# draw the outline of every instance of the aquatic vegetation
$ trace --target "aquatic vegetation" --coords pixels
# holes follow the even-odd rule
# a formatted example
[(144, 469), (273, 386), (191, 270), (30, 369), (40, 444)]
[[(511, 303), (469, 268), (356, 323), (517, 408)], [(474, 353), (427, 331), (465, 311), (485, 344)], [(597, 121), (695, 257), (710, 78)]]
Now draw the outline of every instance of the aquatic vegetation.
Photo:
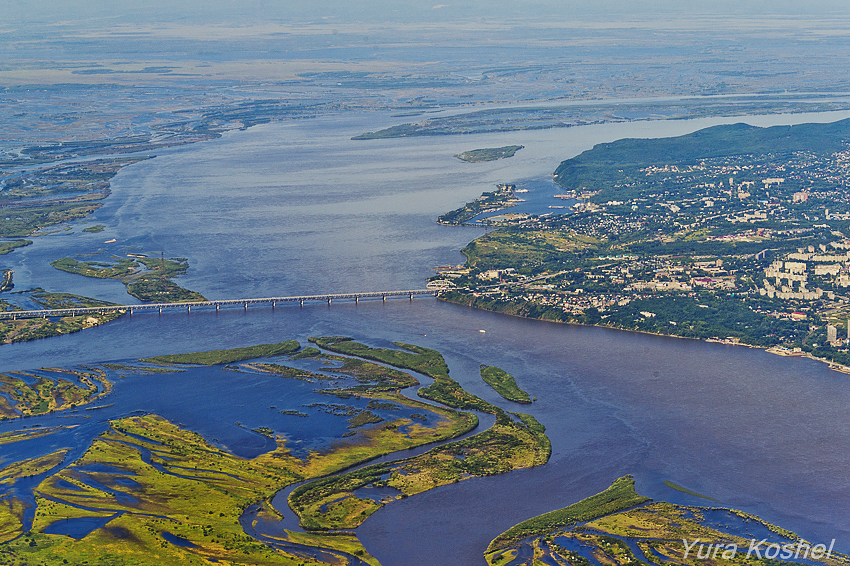
[[(551, 446), (545, 434), (545, 428), (529, 415), (517, 422), (502, 414), (493, 427), (473, 436), (437, 447), (421, 455), (387, 464), (376, 464), (344, 474), (311, 482), (296, 489), (290, 495), (290, 506), (300, 515), (302, 527), (309, 530), (355, 528), (376, 511), (392, 501), (426, 491), (433, 488), (471, 478), (504, 473), (513, 470), (545, 464), (551, 453)], [(371, 487), (390, 487), (397, 490), (397, 495), (378, 499), (358, 496)]]
[[(332, 378), (352, 401), (309, 405), (348, 421), (349, 431), (323, 449), (315, 449), (298, 458), (288, 449), (285, 432), (261, 425), (252, 430), (275, 440), (273, 450), (252, 458), (240, 457), (157, 415), (131, 416), (111, 421), (77, 461), (64, 463), (68, 447), (0, 468), (0, 485), (14, 490), (26, 478), (34, 478), (34, 517), (25, 519), (27, 502), (9, 493), (0, 496), (0, 557), (15, 564), (129, 563), (161, 566), (217, 562), (255, 565), (351, 563), (355, 558), (373, 566), (379, 565), (352, 532), (328, 532), (355, 528), (384, 505), (437, 487), (469, 479), (545, 464), (552, 453), (545, 427), (531, 415), (507, 412), (468, 393), (448, 375), (448, 368), (439, 352), (399, 343), (399, 350), (373, 348), (345, 339), (342, 347), (368, 353), (373, 359), (434, 376), (435, 394), (456, 405), (477, 408), (497, 416), (495, 424), (483, 432), (452, 441), (477, 426), (476, 415), (404, 397), (399, 391), (415, 379), (407, 373), (366, 360), (312, 352), (310, 358), (328, 363), (315, 373), (264, 360), (231, 367), (323, 383)], [(706, 523), (709, 510), (654, 502), (636, 493), (632, 477), (618, 479), (608, 490), (570, 506), (520, 523), (493, 541), (486, 555), (490, 565), (503, 565), (531, 554), (537, 560), (588, 566), (593, 561), (571, 549), (574, 542), (586, 545), (594, 561), (610, 566), (648, 562), (681, 561), (683, 537), (720, 537), (718, 529)], [(81, 395), (90, 389), (101, 395), (109, 386), (104, 369), (65, 370), (55, 368), (7, 377), (20, 398), (16, 402), (43, 410), (57, 403), (56, 391), (66, 386), (56, 372), (77, 376)], [(262, 356), (296, 356), (300, 345), (291, 341), (245, 348), (152, 358), (149, 363), (229, 363)], [(281, 519), (270, 501), (283, 487), (305, 481), (291, 492), (288, 500), (307, 532), (264, 533), (257, 525)], [(759, 526), (785, 540), (798, 541), (796, 535), (746, 514), (724, 509), (726, 520)], [(435, 442), (444, 442), (420, 454), (385, 463), (367, 464), (376, 457)], [(35, 439), (60, 429), (39, 428), (0, 434), (0, 444)], [(105, 363), (104, 368), (143, 374), (174, 368)], [(823, 566), (848, 566), (849, 562), (839, 557)], [(286, 414), (309, 416), (298, 410), (281, 410)], [(736, 534), (715, 540), (734, 543)], [(354, 380), (356, 390), (344, 387)]]
[(400, 342), (393, 342), (399, 349), (375, 348), (359, 343), (348, 337), (324, 337), (318, 338), (310, 337), (309, 341), (323, 348), (331, 351), (385, 363), (400, 368), (413, 370), (433, 378), (448, 377), (449, 369), (441, 354), (434, 350)]
[[(78, 316), (70, 316), (55, 318), (33, 318), (13, 320), (6, 319), (0, 323), (0, 344), (25, 341), (68, 334), (109, 322), (123, 315), (122, 311), (121, 312), (95, 313)], [(113, 303), (69, 293), (51, 293), (37, 287), (17, 296), (15, 300), (0, 300), (0, 310), (7, 311), (28, 310), (15, 303), (21, 299), (28, 298), (43, 308), (52, 309), (107, 306)], [(9, 282), (11, 286), (11, 271), (8, 271)]]
[(278, 343), (200, 352), (181, 354), (164, 355), (140, 360), (144, 362), (162, 364), (194, 364), (207, 366), (232, 363), (250, 359), (284, 355), (292, 354), (300, 349), (300, 345), (295, 339)]
[[(10, 269), (4, 269), (0, 278), (0, 292), (5, 292), (10, 290), (14, 287), (13, 278), (14, 272)], [(9, 305), (4, 300), (4, 306)]]
[(0, 255), (4, 255), (9, 253), (15, 249), (29, 245), (33, 243), (31, 240), (17, 239), (18, 240), (0, 241)]
[(62, 449), (46, 455), (25, 460), (11, 464), (0, 469), (0, 485), (13, 483), (17, 479), (36, 476), (44, 473), (54, 468), (62, 463), (67, 455), (71, 451), (68, 449)]
[[(239, 522), (243, 510), (251, 503), (270, 496), (283, 486), (299, 478), (298, 461), (290, 457), (282, 446), (272, 453), (250, 460), (239, 458), (212, 446), (196, 433), (182, 430), (160, 417), (151, 415), (144, 417), (131, 417), (111, 422), (109, 430), (100, 435), (80, 459), (45, 480), (35, 489), (40, 502), (29, 536), (6, 543), (7, 549), (15, 554), (54, 563), (107, 563), (116, 555), (139, 564), (204, 564), (208, 558), (245, 564), (289, 564), (287, 556), (245, 535)], [(68, 517), (69, 506), (75, 508), (74, 518), (114, 516), (107, 524), (78, 539), (58, 534), (47, 534), (51, 526)], [(186, 546), (170, 543), (164, 532), (186, 541)]]
[(531, 399), (530, 395), (518, 386), (513, 376), (498, 367), (488, 366), (482, 364), (480, 368), (480, 373), (483, 380), (505, 399), (511, 401), (524, 404), (531, 404)]
[(109, 322), (123, 316), (123, 312), (109, 312), (88, 315), (61, 317), (56, 321), (45, 318), (31, 318), (0, 322), (0, 344), (7, 344), (57, 336), (73, 333)]
[(69, 427), (40, 427), (34, 429), (26, 430), (12, 431), (4, 433), (0, 433), (0, 445), (13, 443), (22, 440), (39, 438), (56, 432)]
[[(8, 238), (29, 236), (43, 228), (85, 217), (101, 207), (100, 201), (110, 195), (110, 180), (124, 167), (138, 162), (148, 157), (103, 159), (80, 162), (71, 162), (47, 167), (27, 169), (19, 176), (3, 178), (4, 204), (14, 206), (16, 214), (0, 217), (0, 237)], [(30, 147), (23, 151), (33, 151), (26, 159), (29, 165), (44, 162), (36, 156), (45, 147)], [(0, 243), (0, 254), (4, 248)]]
[(733, 510), (677, 505), (665, 502), (655, 502), (634, 492), (634, 480), (627, 476), (617, 480), (606, 490), (563, 509), (544, 514), (514, 526), (492, 542), (484, 556), (490, 566), (499, 566), (507, 564), (530, 565), (527, 561), (513, 562), (519, 556), (533, 556), (534, 564), (567, 563), (577, 566), (588, 566), (595, 563), (616, 566), (651, 563), (656, 565), (677, 564), (718, 566), (722, 564), (774, 564), (780, 552), (787, 553), (782, 559), (790, 558), (797, 551), (812, 563), (833, 566), (850, 564), (850, 557), (833, 552), (824, 545), (813, 554), (815, 546), (793, 533), (770, 524), (752, 515)]
[(715, 499), (686, 488), (668, 480), (666, 480), (662, 483), (668, 487), (677, 491), (688, 494), (693, 496), (712, 501), (716, 501)]
[(51, 262), (51, 266), (62, 271), (89, 277), (121, 280), (126, 286), (129, 294), (143, 301), (160, 303), (205, 301), (206, 299), (199, 293), (188, 290), (174, 283), (172, 278), (185, 274), (189, 267), (186, 258), (155, 258), (133, 253), (132, 257), (124, 258), (112, 256), (108, 261), (79, 261), (69, 257), (62, 258)]
[(546, 535), (564, 527), (570, 527), (580, 522), (584, 522), (650, 501), (650, 499), (637, 494), (634, 487), (634, 479), (630, 476), (625, 476), (617, 480), (606, 490), (565, 508), (550, 512), (517, 524), (491, 542), (487, 552), (505, 549), (528, 537)]
[(76, 378), (76, 383), (65, 379), (43, 375), (30, 374), (17, 372), (11, 375), (0, 374), (0, 419), (42, 414), (87, 404), (111, 391), (111, 384), (102, 370), (93, 367), (87, 371), (79, 370), (72, 371), (53, 368), (49, 371), (56, 373), (65, 373)]

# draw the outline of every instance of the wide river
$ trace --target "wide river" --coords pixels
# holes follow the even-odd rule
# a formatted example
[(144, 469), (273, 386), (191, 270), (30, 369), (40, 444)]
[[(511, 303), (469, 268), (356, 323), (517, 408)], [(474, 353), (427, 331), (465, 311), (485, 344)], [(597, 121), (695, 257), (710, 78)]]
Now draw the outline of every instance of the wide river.
[[(447, 486), (387, 506), (357, 530), (365, 545), (384, 565), (483, 564), (482, 552), (493, 537), (517, 522), (600, 491), (622, 474), (635, 474), (639, 492), (663, 500), (703, 505), (705, 501), (668, 489), (662, 482), (669, 480), (793, 530), (815, 543), (836, 540), (836, 549), (850, 552), (850, 434), (848, 377), (811, 360), (782, 358), (748, 348), (517, 319), (420, 298), (386, 301), (203, 312), (136, 315), (70, 336), (0, 347), (0, 370), (30, 369), (244, 345), (338, 333), (379, 345), (397, 339), (437, 349), (445, 355), (453, 375), (471, 392), (505, 405), (478, 377), (478, 363), (494, 364), (510, 372), (538, 401), (527, 409), (546, 426), (554, 448), (550, 463), (539, 468)], [(844, 113), (616, 124), (503, 134), (351, 141), (350, 136), (400, 121), (383, 114), (359, 114), (255, 127), (214, 141), (162, 152), (156, 158), (124, 169), (113, 181), (113, 192), (102, 209), (84, 223), (105, 224), (105, 232), (50, 235), (3, 258), (3, 266), (14, 268), (16, 289), (38, 286), (57, 291), (72, 291), (122, 302), (133, 302), (119, 282), (87, 279), (53, 270), (47, 262), (63, 255), (134, 250), (188, 258), (192, 269), (177, 282), (214, 299), (334, 292), (421, 288), (435, 265), (462, 262), (459, 250), (482, 230), (437, 226), (433, 219), (503, 182), (526, 183), (535, 190), (548, 190), (547, 179), (559, 162), (601, 142), (624, 138), (680, 135), (713, 124), (740, 121), (764, 125), (836, 120), (850, 116)], [(526, 146), (513, 159), (469, 165), (452, 156), (462, 151), (511, 144)]]

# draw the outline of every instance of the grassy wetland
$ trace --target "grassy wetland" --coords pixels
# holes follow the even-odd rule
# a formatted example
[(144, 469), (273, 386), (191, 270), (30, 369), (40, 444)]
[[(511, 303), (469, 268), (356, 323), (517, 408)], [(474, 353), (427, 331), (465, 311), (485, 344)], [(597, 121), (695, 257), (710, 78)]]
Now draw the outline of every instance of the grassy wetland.
[[(100, 325), (123, 316), (122, 312), (110, 312), (49, 318), (35, 318), (12, 320), (6, 319), (0, 322), (0, 344), (6, 344), (63, 335)], [(112, 304), (105, 301), (68, 293), (49, 293), (41, 289), (31, 289), (17, 296), (30, 300), (42, 308), (51, 309), (106, 306)], [(0, 311), (25, 310), (10, 299), (0, 299)]]
[(0, 374), (0, 420), (41, 415), (88, 404), (109, 393), (112, 389), (112, 385), (107, 379), (104, 370), (93, 368), (86, 370), (66, 370), (60, 369), (42, 370), (37, 373), (13, 372), (6, 374)]
[[(543, 427), (532, 416), (510, 414), (467, 393), (449, 375), (448, 365), (438, 352), (408, 344), (397, 344), (399, 349), (373, 348), (349, 339), (319, 338), (311, 340), (325, 351), (312, 347), (302, 350), (296, 341), (217, 351), (155, 357), (141, 361), (167, 368), (173, 364), (228, 365), (237, 377), (246, 372), (314, 383), (318, 394), (337, 396), (339, 402), (304, 405), (304, 415), (326, 412), (348, 420), (350, 431), (323, 448), (296, 455), (282, 430), (261, 425), (255, 432), (271, 439), (275, 448), (253, 457), (239, 457), (202, 436), (156, 414), (125, 416), (109, 420), (105, 430), (95, 437), (82, 455), (68, 463), (69, 446), (0, 468), (0, 487), (30, 478), (35, 510), (27, 519), (27, 502), (17, 497), (0, 498), (0, 558), (10, 563), (77, 564), (203, 564), (212, 561), (243, 564), (347, 564), (357, 560), (378, 565), (354, 534), (327, 531), (355, 527), (390, 500), (414, 495), (440, 485), (546, 463), (551, 449)], [(95, 398), (99, 392), (35, 374), (8, 377), (0, 394), (14, 414), (39, 414)], [(436, 376), (453, 391), (452, 401), (497, 415), (496, 422), (489, 430), (452, 442), (478, 425), (477, 415), (403, 396), (400, 390), (420, 383), (409, 369), (423, 377)], [(289, 531), (256, 538), (245, 533), (244, 520), (256, 525), (280, 516), (269, 501), (285, 486), (311, 479), (293, 492), (292, 501), (307, 532)], [(433, 443), (442, 443), (418, 456), (357, 468), (379, 456)], [(47, 430), (5, 432), (0, 441), (10, 443), (33, 441), (57, 431)], [(103, 365), (120, 369), (123, 376), (137, 369), (141, 375), (158, 376), (155, 367), (119, 363)], [(390, 485), (399, 496), (385, 500), (367, 498), (361, 491)], [(79, 372), (83, 384), (105, 376)], [(309, 558), (303, 549), (317, 549), (316, 558)], [(338, 350), (361, 353), (360, 358)]]
[[(815, 544), (802, 539), (796, 534), (766, 522), (755, 516), (731, 509), (687, 506), (652, 500), (637, 493), (631, 475), (618, 479), (606, 490), (567, 507), (538, 516), (516, 525), (492, 541), (485, 554), (489, 566), (547, 564), (551, 563), (579, 565), (602, 564), (608, 566), (632, 564), (684, 564), (689, 566), (731, 564), (775, 564), (779, 552), (791, 552), (782, 559), (790, 558), (799, 550), (797, 558), (803, 557), (811, 563), (836, 566), (850, 563), (850, 557), (830, 550), (824, 544), (823, 551), (815, 550)], [(764, 538), (764, 542), (750, 553), (753, 544)]]
[[(440, 486), (546, 464), (552, 449), (543, 425), (530, 414), (509, 412), (469, 393), (452, 377), (444, 357), (435, 350), (398, 342), (391, 348), (373, 347), (345, 337), (311, 338), (307, 349), (294, 340), (243, 348), (154, 357), (139, 362), (101, 364), (123, 378), (164, 380), (217, 366), (234, 382), (257, 378), (278, 380), (312, 393), (314, 401), (278, 410), (287, 421), (240, 425), (247, 433), (266, 439), (266, 448), (252, 456), (238, 456), (218, 442), (156, 413), (107, 416), (79, 455), (70, 444), (75, 425), (14, 430), (0, 434), (0, 443), (13, 452), (18, 443), (52, 441), (33, 456), (6, 462), (0, 470), (0, 564), (116, 564), (171, 565), (221, 563), (259, 565), (379, 563), (357, 537), (356, 528), (382, 507)], [(746, 548), (750, 532), (781, 544), (803, 544), (795, 534), (739, 511), (678, 505), (650, 500), (636, 491), (634, 478), (626, 475), (604, 491), (569, 506), (522, 522), (495, 538), (484, 553), (490, 566), (554, 563), (576, 566), (679, 563), (695, 566), (704, 563), (684, 554), (683, 537)], [(112, 390), (106, 371), (92, 366), (84, 370), (53, 369), (3, 375), (0, 398), (5, 417), (42, 415), (87, 404)], [(342, 423), (333, 437), (303, 451), (280, 422), (299, 422), (323, 417)], [(479, 419), (470, 409), (496, 416), (493, 426), (473, 434)], [(846, 557), (837, 553), (813, 563), (837, 566), (850, 564)], [(373, 462), (376, 458), (419, 447), (417, 454)], [(424, 400), (409, 398), (401, 392), (432, 379), (417, 392)], [(481, 370), (505, 380), (506, 372), (484, 365)], [(286, 529), (274, 526), (289, 515)], [(292, 527), (293, 510), (301, 528)]]
[(484, 382), (491, 386), (501, 396), (507, 400), (522, 404), (530, 404), (532, 400), (530, 395), (518, 386), (513, 376), (498, 367), (481, 365), (480, 370), (481, 376)]
[(142, 254), (132, 254), (132, 257), (110, 256), (107, 261), (82, 261), (69, 257), (62, 258), (51, 262), (51, 266), (59, 270), (88, 277), (120, 280), (126, 285), (128, 293), (142, 301), (164, 303), (202, 301), (207, 300), (199, 293), (188, 290), (174, 283), (172, 279), (186, 273), (189, 267), (188, 262), (185, 258), (165, 258), (147, 257)]

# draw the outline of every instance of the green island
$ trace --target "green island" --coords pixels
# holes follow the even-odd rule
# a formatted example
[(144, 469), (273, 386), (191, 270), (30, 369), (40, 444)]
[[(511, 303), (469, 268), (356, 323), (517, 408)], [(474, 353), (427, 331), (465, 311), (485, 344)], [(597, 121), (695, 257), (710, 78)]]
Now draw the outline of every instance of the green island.
[(519, 202), (514, 193), (516, 186), (512, 184), (499, 184), (496, 191), (484, 192), (481, 196), (459, 208), (438, 217), (438, 223), (446, 225), (462, 225), (481, 213), (498, 211), (510, 207), (514, 206)]
[[(0, 344), (6, 344), (64, 335), (103, 324), (123, 316), (124, 312), (109, 312), (60, 317), (55, 320), (48, 318), (32, 318), (12, 320), (6, 319), (0, 321)], [(64, 308), (108, 306), (113, 303), (67, 293), (49, 293), (37, 287), (17, 294), (20, 299), (28, 298), (44, 308)], [(10, 298), (0, 300), (0, 311), (24, 310)]]
[[(435, 448), (422, 455), (386, 464), (379, 464), (303, 485), (295, 489), (289, 496), (290, 507), (297, 512), (305, 529), (316, 531), (355, 528), (371, 515), (388, 503), (436, 487), (476, 477), (545, 464), (551, 455), (551, 446), (544, 427), (530, 415), (518, 415), (514, 420), (503, 410), (463, 390), (459, 383), (449, 377), (448, 367), (439, 352), (408, 344), (394, 343), (400, 350), (370, 347), (344, 337), (310, 338), (309, 340), (324, 348), (346, 353), (417, 371), (435, 379), (433, 384), (418, 391), (419, 396), (458, 409), (477, 410), (497, 415), (496, 423), (488, 430), (468, 438)], [(378, 487), (393, 487), (399, 494), (378, 500), (367, 497), (358, 497), (358, 491)], [(386, 389), (379, 380), (371, 389), (377, 393)], [(362, 394), (361, 385), (348, 390)], [(411, 383), (402, 382), (396, 387), (405, 387)], [(398, 401), (398, 396), (384, 397)], [(375, 364), (377, 370), (388, 370)]]
[[(753, 515), (730, 509), (695, 507), (653, 501), (636, 493), (632, 477), (626, 476), (617, 480), (606, 490), (565, 508), (538, 516), (516, 525), (492, 541), (485, 554), (488, 566), (529, 566), (541, 564), (571, 564), (577, 566), (589, 566), (594, 563), (608, 566), (685, 564), (689, 566), (730, 564), (767, 566), (780, 563), (796, 554), (814, 564), (836, 566), (850, 564), (850, 557), (803, 540), (796, 534), (766, 522)], [(767, 529), (772, 534), (751, 553), (752, 543), (759, 541), (747, 535), (732, 534), (717, 526), (717, 513), (724, 514), (723, 522), (749, 526), (741, 532), (748, 533), (754, 525)]]
[(0, 278), (0, 293), (5, 292), (10, 290), (14, 287), (13, 278), (13, 270), (9, 269), (4, 269), (3, 271), (2, 278)]
[[(46, 227), (84, 218), (101, 207), (100, 201), (110, 195), (110, 180), (124, 167), (143, 160), (148, 157), (130, 158), (102, 159), (85, 162), (63, 164), (26, 170), (22, 173), (5, 177), (0, 176), (4, 189), (0, 203), (6, 208), (14, 209), (14, 214), (0, 216), (0, 238), (19, 238), (29, 236)], [(5, 253), (2, 246), (13, 242), (4, 242), (0, 247), (0, 254)], [(37, 159), (28, 163), (40, 163)], [(36, 148), (27, 148), (26, 152)]]
[(492, 366), (487, 366), (482, 364), (480, 368), (480, 373), (483, 381), (489, 385), (501, 396), (507, 400), (523, 404), (530, 404), (532, 401), (530, 395), (519, 387), (516, 382), (514, 377), (498, 367)]
[[(35, 476), (43, 476), (34, 491), (37, 505), (31, 527), (23, 527), (23, 502), (15, 496), (0, 500), (0, 554), (6, 561), (47, 564), (120, 563), (171, 565), (217, 562), (261, 565), (348, 564), (353, 556), (373, 566), (379, 566), (352, 532), (326, 532), (340, 525), (355, 526), (391, 500), (360, 499), (358, 490), (385, 485), (375, 467), (353, 468), (376, 457), (409, 448), (452, 439), (471, 431), (479, 422), (475, 415), (405, 397), (399, 391), (418, 381), (407, 373), (361, 358), (324, 354), (311, 346), (309, 355), (331, 364), (326, 371), (355, 378), (348, 392), (371, 399), (367, 410), (329, 403), (326, 409), (350, 418), (352, 431), (326, 449), (297, 458), (292, 455), (284, 437), (270, 427), (257, 427), (253, 431), (276, 440), (277, 448), (254, 458), (241, 458), (210, 444), (207, 440), (156, 415), (131, 416), (113, 420), (78, 460), (62, 465), (67, 449), (12, 464), (0, 470), (0, 483)], [(494, 474), (545, 463), (552, 451), (542, 425), (529, 415), (516, 415), (516, 420), (492, 404), (489, 411), (498, 414), (496, 425), (486, 431), (439, 446), (419, 456), (384, 464), (394, 475), (385, 484), (397, 487), (401, 498), (471, 477)], [(268, 501), (287, 484), (312, 479), (292, 492), (305, 532), (288, 532), (273, 539), (284, 547), (272, 547), (246, 534), (239, 520), (249, 506), (257, 506), (257, 519), (280, 517)], [(372, 359), (448, 379), (448, 367), (439, 352), (404, 343), (399, 350), (375, 348), (337, 337), (311, 339), (314, 343), (367, 354)], [(148, 363), (231, 363), (255, 357), (258, 352), (297, 359), (298, 342), (288, 341), (273, 345), (151, 358)], [(104, 525), (79, 538), (48, 533), (50, 526), (67, 519), (103, 520)], [(368, 410), (395, 410), (404, 407), (417, 410), (422, 423), (406, 417), (383, 419)], [(324, 559), (305, 559), (303, 552), (291, 552), (285, 544), (304, 545), (321, 550)], [(280, 364), (251, 363), (244, 367), (283, 376)], [(17, 431), (5, 440), (15, 442), (53, 431)], [(422, 412), (439, 416), (431, 424)]]
[(252, 359), (293, 354), (301, 348), (299, 344), (295, 339), (278, 343), (258, 345), (227, 349), (181, 354), (164, 355), (140, 360), (143, 362), (161, 364), (192, 364), (209, 366), (232, 363)]
[(27, 246), (33, 244), (32, 240), (18, 239), (17, 240), (5, 241), (0, 241), (0, 255), (4, 255), (9, 253), (18, 248)]
[(168, 302), (190, 302), (207, 300), (200, 294), (183, 288), (173, 283), (172, 278), (185, 274), (188, 269), (188, 261), (183, 258), (163, 258), (147, 257), (142, 254), (132, 254), (131, 257), (124, 258), (112, 256), (109, 262), (99, 261), (79, 261), (69, 257), (51, 261), (51, 266), (62, 271), (89, 277), (121, 280), (127, 287), (128, 293), (142, 301), (163, 303)]
[(519, 150), (525, 147), (521, 145), (510, 145), (497, 148), (489, 148), (477, 149), (463, 152), (454, 156), (463, 161), (471, 163), (492, 161), (507, 158), (513, 157)]
[(847, 340), (850, 311), (850, 190), (844, 180), (848, 166), (850, 119), (833, 123), (758, 128), (742, 124), (713, 127), (680, 137), (661, 139), (626, 139), (600, 145), (560, 164), (553, 176), (567, 197), (579, 199), (571, 214), (523, 218), (503, 223), (501, 228), (471, 242), (462, 251), (466, 259), (465, 268), (437, 274), (428, 285), (442, 289), (439, 297), (448, 301), (518, 316), (763, 347), (776, 354), (808, 356), (833, 363), (838, 370), (850, 366)]
[(0, 485), (7, 484), (11, 484), (18, 479), (36, 476), (45, 473), (61, 464), (65, 459), (70, 450), (65, 448), (46, 455), (29, 459), (11, 464), (0, 469)]
[[(12, 372), (8, 374), (0, 374), (0, 420), (45, 414), (89, 404), (106, 395), (112, 390), (112, 383), (107, 379), (104, 371), (93, 367), (86, 370), (65, 370), (57, 368), (51, 368), (38, 374), (19, 372)], [(52, 375), (57, 373), (66, 375), (69, 379)]]
[(83, 229), (82, 232), (87, 233), (97, 233), (101, 232), (105, 229), (105, 225), (95, 225)]

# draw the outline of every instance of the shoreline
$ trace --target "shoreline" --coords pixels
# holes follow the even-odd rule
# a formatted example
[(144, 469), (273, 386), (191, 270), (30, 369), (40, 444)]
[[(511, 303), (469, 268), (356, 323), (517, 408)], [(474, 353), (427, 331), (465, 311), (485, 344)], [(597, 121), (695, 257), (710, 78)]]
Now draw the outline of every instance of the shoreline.
[(699, 341), (732, 346), (739, 346), (762, 350), (768, 353), (785, 357), (796, 357), (807, 358), (828, 365), (830, 370), (850, 375), (850, 367), (827, 359), (815, 356), (808, 352), (796, 352), (777, 346), (764, 347), (722, 339), (710, 338), (697, 338), (632, 329), (615, 327), (601, 324), (588, 324), (577, 322), (561, 321), (513, 314), (448, 300), (437, 294), (436, 299), (447, 303), (483, 311), (494, 313), (499, 315), (538, 321), (549, 323), (598, 328), (678, 339)]

